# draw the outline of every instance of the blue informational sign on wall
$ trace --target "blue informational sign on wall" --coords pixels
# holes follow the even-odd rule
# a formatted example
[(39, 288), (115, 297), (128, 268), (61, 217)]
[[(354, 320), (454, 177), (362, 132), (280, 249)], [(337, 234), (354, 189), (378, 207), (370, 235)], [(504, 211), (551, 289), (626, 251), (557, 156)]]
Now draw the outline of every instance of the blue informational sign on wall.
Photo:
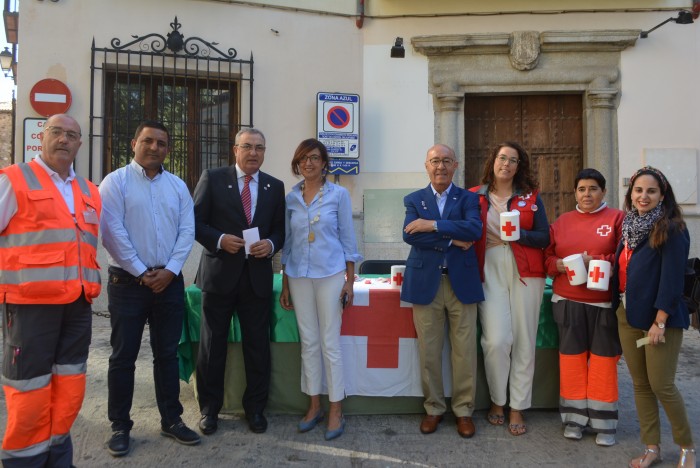
[(359, 160), (355, 159), (331, 159), (328, 168), (328, 174), (339, 175), (359, 175)]
[[(359, 106), (360, 102), (359, 95), (355, 94), (323, 92), (318, 92), (317, 97), (317, 138), (327, 147), (330, 158), (348, 158), (355, 159), (359, 158)], [(356, 173), (359, 172), (359, 165)]]

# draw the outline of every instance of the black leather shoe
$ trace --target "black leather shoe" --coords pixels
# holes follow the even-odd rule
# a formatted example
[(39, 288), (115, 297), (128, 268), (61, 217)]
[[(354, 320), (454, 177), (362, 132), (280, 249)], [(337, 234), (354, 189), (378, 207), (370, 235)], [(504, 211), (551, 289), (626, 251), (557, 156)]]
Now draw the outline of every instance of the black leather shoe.
[(250, 430), (255, 433), (264, 433), (266, 430), (268, 425), (267, 421), (261, 411), (260, 413), (256, 413), (246, 416)]
[(218, 417), (210, 415), (202, 415), (198, 426), (201, 432), (205, 435), (210, 435), (216, 432), (218, 428)]
[(161, 435), (175, 439), (178, 442), (184, 445), (196, 445), (200, 443), (201, 439), (195, 432), (190, 429), (181, 421), (180, 421), (168, 427), (162, 426), (161, 431)]
[(108, 451), (112, 456), (116, 457), (120, 457), (125, 455), (129, 453), (130, 438), (129, 431), (122, 430), (118, 430), (113, 432), (111, 437), (108, 443)]

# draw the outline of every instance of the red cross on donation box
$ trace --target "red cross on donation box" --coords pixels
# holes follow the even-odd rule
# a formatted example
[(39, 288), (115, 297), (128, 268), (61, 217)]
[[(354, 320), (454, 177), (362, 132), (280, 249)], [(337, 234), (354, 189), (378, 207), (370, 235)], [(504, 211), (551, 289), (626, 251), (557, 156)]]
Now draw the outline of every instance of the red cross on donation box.
[(399, 368), (399, 344), (400, 338), (417, 338), (413, 322), (412, 307), (401, 307), (399, 296), (399, 289), (369, 289), (369, 306), (349, 306), (344, 310), (341, 331), (341, 335), (352, 336), (367, 336), (367, 368)]
[(593, 282), (598, 283), (601, 279), (605, 278), (605, 273), (599, 269), (601, 268), (597, 266), (595, 266), (589, 273), (589, 277), (591, 278)]
[(572, 269), (567, 268), (569, 267), (565, 267), (566, 273), (569, 281), (572, 281), (575, 276), (575, 271)]
[(517, 229), (510, 221), (508, 221), (500, 228), (504, 231), (507, 236), (511, 236), (513, 232)]

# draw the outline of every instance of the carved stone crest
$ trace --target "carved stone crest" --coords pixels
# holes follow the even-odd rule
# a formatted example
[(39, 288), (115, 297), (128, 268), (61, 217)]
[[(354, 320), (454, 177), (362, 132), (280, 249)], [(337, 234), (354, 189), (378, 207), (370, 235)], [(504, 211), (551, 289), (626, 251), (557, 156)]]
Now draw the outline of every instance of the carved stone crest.
[(537, 67), (540, 53), (540, 43), (539, 32), (535, 31), (516, 31), (511, 34), (510, 55), (510, 61), (513, 68), (523, 71), (531, 70)]

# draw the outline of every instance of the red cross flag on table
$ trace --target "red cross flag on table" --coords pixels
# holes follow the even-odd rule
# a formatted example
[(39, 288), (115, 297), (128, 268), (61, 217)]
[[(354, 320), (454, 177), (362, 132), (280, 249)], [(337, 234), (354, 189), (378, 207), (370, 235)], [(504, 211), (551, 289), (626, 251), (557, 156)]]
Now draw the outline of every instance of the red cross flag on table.
[[(341, 332), (341, 338), (346, 394), (353, 395), (402, 396), (422, 396), (417, 340), (413, 320), (411, 304), (400, 301), (400, 290), (389, 283), (374, 279), (371, 284), (355, 282), (353, 304), (346, 307), (343, 312)], [(447, 378), (445, 382), (445, 390), (447, 395), (451, 394), (451, 388), (449, 362), (449, 346), (447, 341), (443, 356), (443, 373)]]

